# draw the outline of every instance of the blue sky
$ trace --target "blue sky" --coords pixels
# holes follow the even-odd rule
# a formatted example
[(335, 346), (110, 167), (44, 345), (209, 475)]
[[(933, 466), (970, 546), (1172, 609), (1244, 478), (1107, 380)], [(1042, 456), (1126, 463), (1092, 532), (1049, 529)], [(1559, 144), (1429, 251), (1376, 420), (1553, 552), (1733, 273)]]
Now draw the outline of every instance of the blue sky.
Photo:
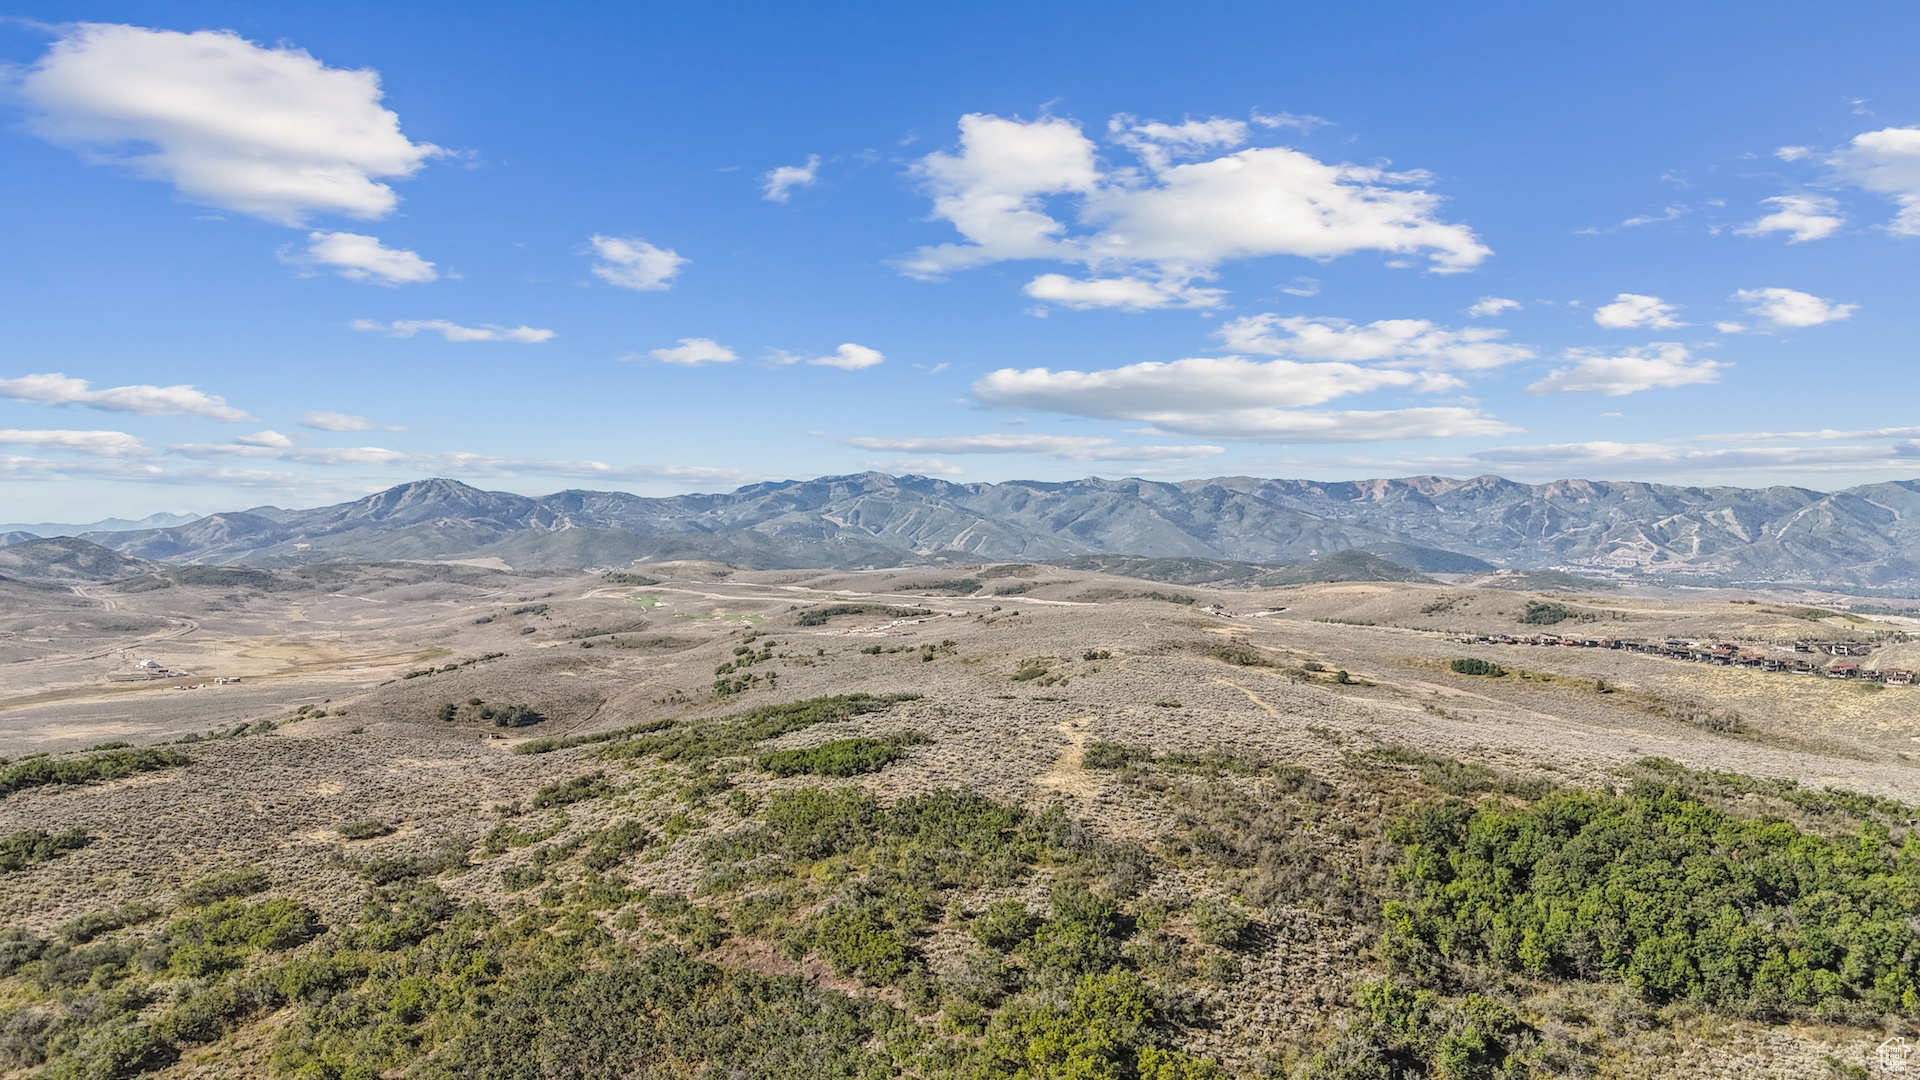
[(12, 4), (0, 26), (0, 319), (0, 521), (323, 503), (428, 474), (533, 494), (578, 486), (659, 494), (876, 468), (970, 481), (1242, 474), (1341, 479), (1426, 473), (1832, 487), (1920, 475), (1913, 359), (1920, 337), (1920, 86), (1910, 60), (1920, 9), (1898, 4), (1298, 4), (640, 5)]

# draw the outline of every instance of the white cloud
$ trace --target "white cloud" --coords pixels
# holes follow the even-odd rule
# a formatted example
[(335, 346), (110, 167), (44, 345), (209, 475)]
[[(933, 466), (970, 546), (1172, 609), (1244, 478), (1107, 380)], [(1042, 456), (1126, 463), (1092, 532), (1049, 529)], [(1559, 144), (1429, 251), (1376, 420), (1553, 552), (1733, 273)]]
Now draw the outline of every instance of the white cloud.
[(1890, 127), (1856, 136), (1828, 162), (1840, 177), (1864, 190), (1892, 198), (1900, 209), (1887, 228), (1897, 235), (1920, 236), (1920, 127)]
[(410, 452), (381, 447), (310, 447), (249, 442), (245, 438), (219, 444), (180, 444), (167, 447), (171, 453), (198, 460), (244, 459), (270, 459), (317, 466), (375, 468), (441, 476), (508, 476), (525, 475), (602, 480), (660, 480), (747, 483), (770, 478), (763, 474), (728, 468), (668, 465), (617, 466), (597, 461), (499, 456), (460, 451)]
[(1279, 287), (1281, 292), (1290, 295), (1302, 297), (1318, 296), (1321, 290), (1319, 280), (1308, 276), (1297, 276), (1287, 284)]
[(299, 48), (258, 46), (229, 31), (176, 32), (113, 24), (74, 23), (40, 60), (11, 80), (30, 110), (29, 127), (46, 139), (171, 184), (183, 199), (297, 226), (316, 213), (337, 213), (362, 220), (391, 213), (399, 198), (383, 180), (411, 177), (439, 148), (403, 136), (397, 115), (382, 106), (377, 72), (330, 68)]
[(146, 449), (135, 436), (123, 432), (92, 430), (34, 430), (0, 429), (0, 445), (26, 446), (41, 450), (56, 450), (103, 457), (126, 457), (144, 454)]
[(1519, 309), (1523, 306), (1520, 302), (1510, 299), (1491, 296), (1481, 298), (1465, 311), (1470, 317), (1481, 318), (1498, 316), (1506, 311)]
[(1001, 369), (987, 374), (972, 385), (981, 402), (996, 408), (1047, 411), (1102, 418), (1148, 420), (1165, 413), (1243, 409), (1254, 406), (1314, 406), (1342, 396), (1389, 387), (1409, 387), (1419, 383), (1419, 376), (1410, 372), (1372, 368), (1349, 363), (1300, 363), (1288, 360), (1260, 361), (1233, 356), (1139, 363), (1106, 370)]
[(365, 417), (328, 411), (313, 411), (304, 414), (299, 421), (303, 426), (322, 431), (337, 432), (382, 431), (400, 431), (405, 429), (380, 424)]
[(1745, 324), (1733, 321), (1719, 321), (1714, 323), (1714, 327), (1719, 332), (1729, 334), (1745, 333), (1748, 329)]
[(1110, 438), (1086, 436), (1063, 436), (1015, 433), (990, 433), (979, 435), (913, 438), (856, 437), (845, 440), (848, 444), (866, 449), (930, 454), (1033, 454), (1066, 461), (1184, 460), (1224, 453), (1224, 447), (1204, 445), (1163, 446), (1119, 446)]
[(1789, 328), (1809, 327), (1847, 319), (1857, 310), (1859, 305), (1838, 303), (1796, 290), (1784, 288), (1740, 289), (1734, 295), (1736, 299), (1746, 304), (1750, 313), (1768, 321), (1776, 327)]
[(738, 355), (731, 349), (709, 338), (682, 338), (677, 347), (665, 347), (651, 350), (647, 355), (655, 361), (686, 366), (695, 366), (711, 363), (729, 363), (738, 360)]
[(398, 338), (410, 338), (421, 332), (437, 332), (448, 342), (466, 343), (477, 342), (504, 342), (530, 344), (542, 343), (556, 336), (555, 331), (526, 326), (508, 327), (486, 324), (476, 327), (463, 326), (443, 319), (421, 320), (399, 320), (388, 323), (362, 319), (353, 321), (350, 325), (355, 330), (384, 333), (388, 336)]
[(814, 358), (806, 362), (812, 365), (833, 367), (845, 370), (858, 370), (878, 365), (884, 362), (883, 354), (874, 349), (853, 343), (844, 343), (831, 355)]
[(672, 250), (658, 247), (638, 237), (621, 238), (595, 234), (589, 241), (599, 261), (592, 266), (591, 273), (610, 284), (638, 291), (662, 291), (670, 288), (674, 279), (690, 261)]
[(270, 430), (265, 430), (249, 435), (235, 437), (233, 442), (239, 445), (282, 449), (291, 448), (294, 444), (290, 438), (278, 432)]
[(1620, 293), (1613, 302), (1597, 308), (1593, 314), (1593, 322), (1602, 327), (1612, 329), (1646, 328), (1655, 329), (1673, 328), (1686, 325), (1675, 317), (1675, 307), (1654, 296), (1626, 293)]
[(1205, 413), (1169, 413), (1147, 418), (1159, 429), (1194, 436), (1277, 443), (1335, 443), (1499, 435), (1521, 430), (1473, 409), (1461, 407), (1426, 407), (1371, 411), (1354, 410), (1340, 411), (1263, 409), (1247, 409)]
[(1267, 128), (1291, 128), (1308, 134), (1321, 127), (1334, 126), (1332, 122), (1311, 114), (1295, 114), (1284, 111), (1277, 114), (1262, 114), (1255, 110), (1251, 117), (1253, 122)]
[(1517, 430), (1470, 408), (1444, 407), (1375, 411), (1317, 412), (1298, 408), (1382, 388), (1425, 389), (1458, 386), (1450, 377), (1341, 362), (1254, 361), (1236, 356), (1142, 363), (1098, 372), (1000, 369), (973, 383), (974, 393), (983, 404), (1000, 409), (1027, 409), (1096, 418), (1145, 421), (1159, 430), (1197, 436), (1272, 441), (1342, 441), (1494, 434)]
[(1826, 196), (1798, 194), (1777, 196), (1762, 200), (1762, 204), (1775, 207), (1774, 212), (1734, 229), (1738, 235), (1759, 236), (1776, 232), (1787, 232), (1789, 243), (1800, 243), (1829, 237), (1847, 223), (1845, 217), (1840, 214), (1836, 200)]
[(410, 250), (384, 247), (377, 237), (337, 231), (309, 233), (309, 246), (301, 253), (281, 253), (282, 261), (296, 265), (334, 267), (339, 275), (350, 280), (386, 285), (394, 285), (431, 282), (439, 277), (434, 264)]
[(780, 203), (788, 203), (793, 187), (811, 187), (816, 183), (820, 157), (816, 154), (809, 154), (805, 166), (780, 166), (763, 175), (763, 198)]
[(1797, 472), (1842, 472), (1899, 467), (1911, 454), (1904, 444), (1801, 446), (1759, 446), (1727, 447), (1694, 445), (1719, 437), (1698, 436), (1688, 439), (1650, 443), (1627, 443), (1607, 441), (1503, 447), (1472, 453), (1471, 459), (1505, 468), (1517, 465), (1587, 473), (1615, 470), (1634, 474), (1683, 472), (1692, 474), (1789, 470)]
[(1688, 213), (1690, 208), (1682, 204), (1671, 204), (1659, 214), (1641, 214), (1621, 221), (1621, 228), (1631, 228), (1656, 223), (1674, 220)]
[(233, 422), (251, 419), (244, 411), (229, 406), (223, 397), (204, 393), (189, 385), (159, 386), (139, 384), (93, 390), (87, 380), (69, 377), (59, 373), (47, 373), (0, 380), (0, 398), (54, 405), (79, 405), (100, 410), (145, 415), (178, 415)]
[(1781, 146), (1774, 151), (1774, 156), (1783, 161), (1791, 162), (1801, 160), (1811, 155), (1812, 150), (1804, 146)]
[(1026, 295), (1044, 301), (1078, 309), (1110, 308), (1132, 311), (1167, 308), (1217, 308), (1224, 300), (1224, 290), (1197, 287), (1180, 282), (1147, 280), (1139, 277), (1077, 279), (1052, 273), (1038, 276), (1022, 288)]
[[(1144, 277), (1156, 283), (1162, 296), (1190, 298), (1191, 282), (1209, 279), (1224, 261), (1282, 255), (1327, 259), (1364, 250), (1427, 256), (1436, 271), (1468, 270), (1490, 253), (1467, 227), (1438, 221), (1439, 197), (1419, 188), (1427, 176), (1352, 165), (1332, 165), (1285, 147), (1250, 147), (1208, 158), (1247, 141), (1249, 127), (1241, 121), (1214, 119), (1171, 124), (1140, 123), (1122, 115), (1109, 126), (1112, 137), (1141, 163), (1135, 167), (1107, 168), (1077, 123), (1049, 116), (1032, 122), (973, 113), (960, 119), (960, 149), (932, 153), (915, 164), (913, 174), (933, 200), (934, 216), (952, 224), (966, 241), (923, 247), (901, 263), (902, 271), (924, 279), (1003, 260), (1042, 259), (1086, 265), (1100, 283)], [(1042, 289), (1068, 290), (1080, 306), (1095, 306), (1102, 294), (1043, 278)], [(1046, 205), (1049, 196), (1077, 200), (1074, 231)], [(1114, 291), (1114, 307), (1140, 307), (1147, 294), (1133, 288)]]
[(870, 460), (862, 463), (864, 467), (896, 474), (936, 475), (941, 476), (957, 476), (965, 474), (963, 468), (938, 458), (911, 458), (905, 459)]
[(1556, 370), (1526, 389), (1532, 394), (1598, 393), (1610, 396), (1621, 396), (1650, 389), (1713, 383), (1719, 381), (1722, 371), (1731, 365), (1717, 361), (1692, 358), (1686, 347), (1675, 343), (1655, 343), (1644, 348), (1629, 349), (1612, 356), (1588, 350), (1568, 350), (1568, 358), (1576, 361), (1572, 366)]
[(1385, 362), (1391, 366), (1436, 369), (1484, 370), (1535, 357), (1533, 349), (1499, 342), (1506, 330), (1472, 327), (1456, 331), (1424, 320), (1394, 319), (1356, 325), (1342, 319), (1265, 314), (1236, 319), (1224, 324), (1216, 334), (1230, 349), (1261, 354), (1352, 363)]

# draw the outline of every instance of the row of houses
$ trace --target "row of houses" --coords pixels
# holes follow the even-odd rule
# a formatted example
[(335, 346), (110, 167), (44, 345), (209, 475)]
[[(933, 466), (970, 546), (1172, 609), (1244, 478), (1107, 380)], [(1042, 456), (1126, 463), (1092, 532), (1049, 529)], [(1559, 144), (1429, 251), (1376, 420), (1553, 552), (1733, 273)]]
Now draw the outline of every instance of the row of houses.
[(1916, 685), (1915, 672), (1902, 668), (1868, 669), (1853, 660), (1838, 660), (1823, 669), (1816, 661), (1797, 654), (1826, 654), (1838, 657), (1871, 655), (1874, 645), (1857, 642), (1799, 642), (1794, 645), (1795, 657), (1786, 658), (1745, 650), (1732, 642), (1704, 643), (1672, 639), (1661, 642), (1646, 642), (1615, 638), (1576, 638), (1550, 634), (1520, 635), (1464, 635), (1457, 640), (1467, 644), (1530, 645), (1613, 649), (1677, 660), (1756, 669), (1769, 672), (1782, 672), (1905, 686)]

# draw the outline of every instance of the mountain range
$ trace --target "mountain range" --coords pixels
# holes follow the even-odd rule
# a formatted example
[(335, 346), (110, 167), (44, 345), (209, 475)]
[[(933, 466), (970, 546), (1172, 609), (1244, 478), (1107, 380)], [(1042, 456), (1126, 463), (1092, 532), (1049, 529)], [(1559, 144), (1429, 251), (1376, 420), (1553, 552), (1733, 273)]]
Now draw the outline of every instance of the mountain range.
[(1419, 572), (1457, 573), (1497, 568), (1558, 568), (1686, 583), (1773, 584), (1904, 589), (1920, 586), (1920, 481), (1894, 481), (1824, 493), (1796, 487), (1696, 487), (1576, 479), (1531, 486), (1492, 476), (1461, 479), (1426, 477), (1339, 482), (1229, 477), (1168, 483), (1135, 479), (961, 484), (927, 477), (867, 473), (752, 485), (727, 493), (648, 498), (625, 493), (572, 490), (535, 498), (435, 478), (404, 484), (352, 502), (302, 511), (268, 507), (211, 515), (170, 527), (88, 533), (85, 539), (131, 557), (158, 562), (279, 566), (340, 559), (499, 558), (514, 566), (620, 566), (640, 559), (700, 558), (763, 568), (889, 566), (916, 563), (1061, 560), (1100, 555), (1212, 559), (1269, 566), (1295, 564), (1358, 548)]

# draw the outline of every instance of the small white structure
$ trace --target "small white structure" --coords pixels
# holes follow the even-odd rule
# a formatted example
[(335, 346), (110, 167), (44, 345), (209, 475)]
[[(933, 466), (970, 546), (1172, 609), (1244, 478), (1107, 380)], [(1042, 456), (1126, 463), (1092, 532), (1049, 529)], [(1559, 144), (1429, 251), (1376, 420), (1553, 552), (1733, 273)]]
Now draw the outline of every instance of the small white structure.
[(150, 658), (139, 661), (135, 666), (137, 670), (154, 671), (164, 670), (161, 664)]

